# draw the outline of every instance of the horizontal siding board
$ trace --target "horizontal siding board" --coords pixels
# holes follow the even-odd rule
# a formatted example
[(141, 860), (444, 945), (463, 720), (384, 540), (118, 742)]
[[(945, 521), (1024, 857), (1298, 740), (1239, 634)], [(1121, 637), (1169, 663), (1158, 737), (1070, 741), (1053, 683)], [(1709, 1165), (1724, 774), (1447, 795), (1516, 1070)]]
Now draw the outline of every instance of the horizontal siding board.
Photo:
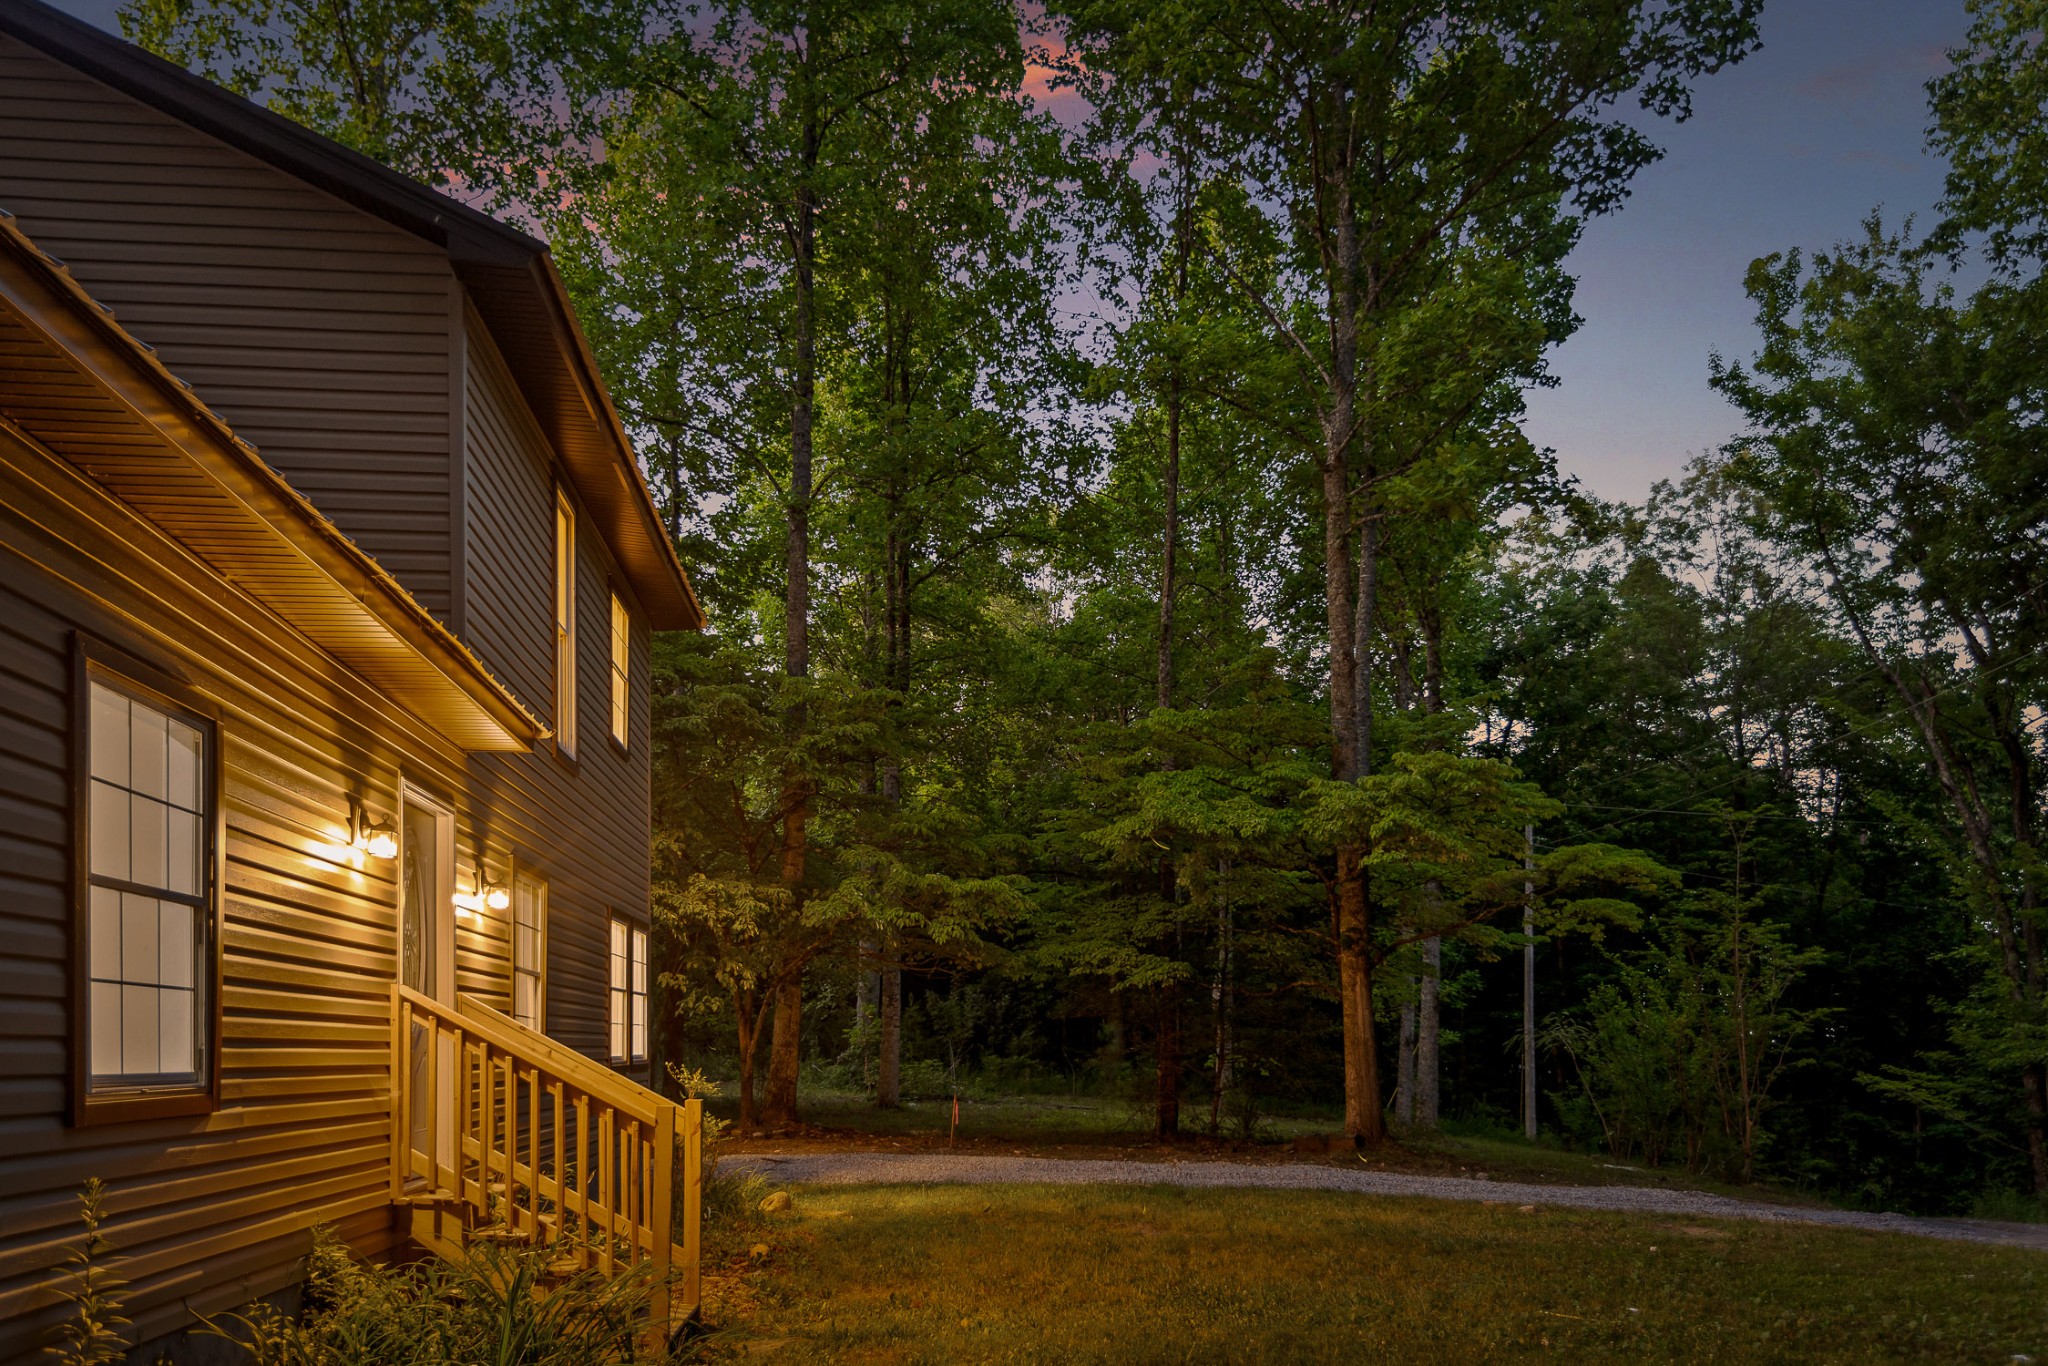
[[(12, 992), (0, 1018), (0, 1272), (0, 1360), (36, 1349), (57, 1259), (75, 1231), (47, 1219), (73, 1206), (78, 1183), (96, 1173), (111, 1181), (116, 1214), (109, 1226), (137, 1321), (171, 1312), (192, 1288), (219, 1287), (251, 1246), (294, 1246), (312, 1224), (370, 1215), (371, 1244), (387, 1244), (388, 996), (395, 960), (392, 872), (382, 864), (361, 872), (338, 856), (351, 794), (389, 815), (403, 774), (455, 793), (462, 785), (462, 756), (385, 706), (374, 692), (280, 646), (296, 637), (82, 480), (0, 435), (0, 619), (24, 646), (0, 673), (12, 713), (65, 721), (68, 639), (74, 625), (175, 665), (223, 709), (228, 878), (224, 896), (223, 1109), (195, 1120), (66, 1128), (67, 787), (63, 771), (0, 744), (1, 978)], [(476, 957), (477, 985), (486, 987), (492, 959)]]
[[(495, 792), (495, 814), (521, 865), (550, 883), (546, 1020), (551, 1034), (594, 1059), (608, 1054), (608, 921), (614, 912), (644, 921), (647, 915), (649, 798), (645, 732), (646, 638), (643, 629), (633, 633), (629, 745), (621, 756), (608, 740), (610, 563), (586, 516), (578, 516), (578, 760), (570, 766), (547, 754), (469, 757), (473, 786)], [(538, 715), (553, 715), (552, 619), (555, 457), (488, 332), (472, 313), (468, 318), (465, 452), (469, 493), (467, 628), (480, 655)]]
[(287, 477), (436, 613), (446, 617), (451, 604), (449, 437), (446, 405), (451, 347), (446, 303), (454, 272), (439, 249), (8, 38), (0, 38), (0, 200), (31, 238), (66, 262), (73, 276)]
[[(0, 485), (0, 983), (9, 994), (0, 1013), (0, 1359), (31, 1352), (59, 1308), (51, 1279), (77, 1183), (95, 1173), (112, 1182), (117, 1265), (138, 1330), (153, 1334), (291, 1282), (314, 1223), (334, 1224), (364, 1252), (384, 1249), (396, 1237), (387, 1199), (388, 992), (396, 961), (394, 868), (341, 851), (352, 800), (390, 817), (406, 781), (450, 799), (456, 812), (457, 885), (469, 888), (479, 857), (500, 882), (516, 865), (550, 883), (548, 1025), (565, 1044), (604, 1057), (608, 916), (647, 914), (646, 632), (633, 632), (632, 736), (623, 756), (607, 740), (610, 556), (587, 516), (578, 518), (580, 754), (462, 755), (359, 682), (287, 647), (297, 635), (84, 481), (41, 473)], [(551, 587), (555, 453), (480, 322), (451, 337), (453, 271), (436, 248), (0, 37), (0, 203), (276, 468), (433, 610), (447, 615), (462, 564), (466, 642), (538, 715), (552, 712)], [(189, 1119), (75, 1129), (66, 1127), (69, 633), (75, 625), (181, 666), (221, 709), (226, 772), (222, 1109)], [(108, 477), (152, 462), (151, 434), (134, 424), (77, 418), (69, 404), (82, 387), (0, 329), (0, 365), (36, 366), (39, 413)], [(508, 911), (456, 922), (457, 987), (504, 1008), (509, 1004)], [(0, 436), (0, 470), (41, 458)], [(198, 545), (219, 533), (196, 519), (180, 531)], [(451, 555), (450, 528), (464, 525), (464, 557)]]

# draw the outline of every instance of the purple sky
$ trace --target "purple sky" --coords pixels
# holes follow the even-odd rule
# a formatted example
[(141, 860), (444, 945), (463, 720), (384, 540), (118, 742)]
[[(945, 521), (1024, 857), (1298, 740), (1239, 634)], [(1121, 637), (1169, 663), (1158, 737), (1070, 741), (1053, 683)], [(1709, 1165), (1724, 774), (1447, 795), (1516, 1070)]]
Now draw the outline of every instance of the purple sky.
[[(1924, 82), (1944, 65), (1943, 50), (1961, 41), (1967, 21), (1962, 0), (1767, 0), (1762, 50), (1740, 66), (1701, 83), (1690, 123), (1657, 131), (1668, 156), (1637, 179), (1633, 196), (1619, 214), (1592, 225), (1572, 261), (1584, 327), (1553, 358), (1560, 387), (1532, 395), (1528, 428), (1533, 439), (1558, 451), (1561, 466), (1601, 497), (1639, 499), (1655, 479), (1676, 475), (1689, 454), (1716, 446), (1736, 432), (1738, 420), (1706, 383), (1710, 351), (1746, 358), (1753, 334), (1740, 278), (1753, 257), (1794, 246), (1824, 247), (1852, 234), (1868, 211), (1881, 205), (1890, 217), (1927, 213), (1940, 191), (1940, 168), (1923, 153)], [(55, 0), (63, 8), (112, 29), (119, 0)]]

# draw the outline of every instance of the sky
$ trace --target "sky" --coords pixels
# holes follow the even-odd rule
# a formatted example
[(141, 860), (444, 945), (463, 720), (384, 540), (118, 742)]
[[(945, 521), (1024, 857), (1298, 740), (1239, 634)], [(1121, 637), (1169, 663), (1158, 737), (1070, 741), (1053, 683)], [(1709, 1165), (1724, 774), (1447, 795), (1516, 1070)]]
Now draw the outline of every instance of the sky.
[[(1653, 129), (1667, 156), (1639, 176), (1623, 209), (1590, 225), (1569, 264), (1579, 283), (1576, 306), (1584, 325), (1552, 357), (1558, 387), (1531, 394), (1526, 428), (1533, 440), (1556, 451), (1560, 467), (1600, 498), (1640, 500), (1656, 480), (1678, 476), (1688, 458), (1738, 434), (1740, 418), (1707, 384), (1710, 353), (1746, 359), (1755, 336), (1741, 278), (1753, 258), (1794, 247), (1823, 248), (1854, 234), (1870, 211), (1882, 207), (1888, 219), (1928, 215), (1941, 190), (1941, 167), (1924, 152), (1925, 85), (1966, 31), (1964, 0), (1766, 0), (1760, 52), (1697, 85), (1691, 121)], [(113, 30), (119, 0), (56, 0), (61, 8)]]

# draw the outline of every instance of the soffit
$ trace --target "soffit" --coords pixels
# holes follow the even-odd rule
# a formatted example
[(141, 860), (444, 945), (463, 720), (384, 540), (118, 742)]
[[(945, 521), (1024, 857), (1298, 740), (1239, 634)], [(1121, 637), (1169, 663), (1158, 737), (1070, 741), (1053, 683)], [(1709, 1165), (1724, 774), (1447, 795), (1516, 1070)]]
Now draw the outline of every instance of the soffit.
[(546, 731), (447, 629), (242, 442), (58, 266), (0, 214), (0, 411), (16, 428), (155, 524), (217, 573), (289, 622), (306, 640), (465, 750), (525, 750)]

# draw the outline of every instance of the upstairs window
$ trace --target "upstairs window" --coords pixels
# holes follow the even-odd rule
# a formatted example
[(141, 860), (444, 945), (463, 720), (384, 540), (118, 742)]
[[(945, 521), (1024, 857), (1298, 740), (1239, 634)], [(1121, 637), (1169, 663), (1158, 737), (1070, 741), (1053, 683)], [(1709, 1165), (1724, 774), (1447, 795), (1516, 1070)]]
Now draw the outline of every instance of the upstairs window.
[(79, 1024), (84, 1113), (100, 1108), (136, 1114), (154, 1100), (162, 1113), (179, 1113), (210, 1104), (213, 859), (215, 732), (212, 722), (89, 665), (85, 675), (87, 792), (79, 824), (86, 874), (81, 940), (86, 958)]
[(615, 917), (611, 922), (610, 983), (610, 1055), (615, 1062), (645, 1062), (647, 1055), (647, 930)]
[(565, 492), (558, 490), (556, 509), (554, 622), (555, 648), (555, 728), (558, 751), (573, 758), (576, 744), (576, 646), (575, 517)]
[(611, 614), (610, 650), (611, 720), (611, 737), (622, 749), (628, 745), (628, 727), (630, 619), (624, 604), (614, 592), (610, 598)]
[(512, 1016), (515, 1022), (537, 1031), (544, 1031), (544, 954), (547, 887), (545, 883), (522, 876), (514, 879), (512, 941)]

